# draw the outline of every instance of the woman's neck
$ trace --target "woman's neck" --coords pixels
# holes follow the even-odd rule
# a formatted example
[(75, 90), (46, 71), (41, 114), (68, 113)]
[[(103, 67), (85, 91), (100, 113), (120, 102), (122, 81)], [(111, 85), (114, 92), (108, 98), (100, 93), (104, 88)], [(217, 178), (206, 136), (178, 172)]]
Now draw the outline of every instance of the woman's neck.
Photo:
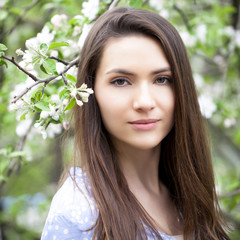
[(159, 191), (159, 185), (158, 168), (160, 156), (160, 146), (155, 147), (157, 148), (144, 150), (135, 149), (130, 146), (126, 146), (122, 149), (118, 149), (118, 156), (121, 168), (131, 190), (137, 190), (144, 189), (150, 191), (155, 191), (153, 192)]

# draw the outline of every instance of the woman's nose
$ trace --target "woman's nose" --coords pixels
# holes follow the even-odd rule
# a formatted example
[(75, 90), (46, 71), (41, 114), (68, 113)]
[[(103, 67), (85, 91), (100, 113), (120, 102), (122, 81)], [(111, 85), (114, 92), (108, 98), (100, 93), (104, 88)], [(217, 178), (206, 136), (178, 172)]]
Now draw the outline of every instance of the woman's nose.
[(133, 102), (133, 106), (134, 110), (139, 111), (147, 111), (152, 110), (155, 106), (155, 102), (153, 94), (151, 92), (150, 86), (146, 85), (147, 84), (143, 84), (137, 88), (136, 89), (134, 96)]

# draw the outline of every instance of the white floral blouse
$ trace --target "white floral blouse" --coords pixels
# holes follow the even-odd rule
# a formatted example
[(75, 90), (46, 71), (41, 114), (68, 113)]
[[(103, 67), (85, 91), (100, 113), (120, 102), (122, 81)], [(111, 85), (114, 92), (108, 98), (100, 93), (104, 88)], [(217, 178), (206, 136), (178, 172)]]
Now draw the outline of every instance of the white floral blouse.
[[(75, 168), (75, 172), (76, 180), (78, 187), (74, 183), (72, 179), (73, 177), (74, 168), (72, 168), (68, 177), (62, 186), (57, 192), (54, 197), (52, 201), (50, 209), (42, 234), (41, 240), (90, 240), (92, 239), (94, 228), (93, 230), (85, 231), (91, 228), (94, 224), (97, 218), (98, 214), (98, 210), (94, 200), (90, 193), (91, 193), (91, 187), (87, 178), (86, 172), (80, 168)], [(165, 234), (160, 232), (163, 240), (177, 240), (173, 237)], [(152, 238), (150, 232), (148, 239), (151, 240)], [(86, 190), (89, 189), (90, 191)]]

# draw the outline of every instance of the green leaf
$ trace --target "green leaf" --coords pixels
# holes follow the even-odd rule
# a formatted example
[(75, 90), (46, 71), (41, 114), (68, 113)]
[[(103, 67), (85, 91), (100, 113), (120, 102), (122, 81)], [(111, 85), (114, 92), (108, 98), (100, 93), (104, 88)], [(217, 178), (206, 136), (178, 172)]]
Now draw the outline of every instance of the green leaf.
[(42, 92), (41, 91), (37, 91), (35, 95), (35, 97), (36, 101), (40, 101), (40, 100), (42, 96)]
[(22, 114), (20, 118), (21, 121), (26, 119), (26, 116), (27, 112), (26, 112)]
[(45, 54), (46, 52), (47, 54), (48, 49), (48, 45), (46, 43), (42, 43), (40, 46), (40, 51)]
[(46, 102), (40, 101), (36, 103), (35, 106), (40, 109), (44, 111), (50, 111), (49, 104), (48, 102)]
[(8, 49), (5, 45), (0, 43), (0, 51), (6, 51)]
[(9, 159), (7, 158), (3, 158), (2, 160), (1, 158), (0, 165), (0, 173), (4, 174), (2, 173), (7, 170), (9, 165)]
[(69, 43), (65, 42), (55, 42), (51, 43), (48, 49), (51, 50), (52, 49), (56, 49), (63, 46), (69, 46)]
[(9, 12), (19, 16), (21, 16), (23, 12), (23, 10), (15, 7), (14, 7), (10, 9)]
[(67, 74), (66, 79), (70, 81), (72, 84), (76, 85), (76, 78), (73, 76), (69, 74)]
[(48, 74), (44, 67), (43, 66), (42, 64), (40, 67), (40, 68), (42, 71), (43, 72), (46, 74)]
[(57, 121), (53, 119), (52, 120), (51, 118), (50, 123), (54, 124), (58, 124), (62, 122), (61, 121), (60, 119)]
[(43, 61), (43, 65), (42, 65), (45, 70), (48, 74), (58, 75), (58, 74), (56, 70), (56, 62), (52, 59), (46, 59)]
[(141, 0), (129, 0), (129, 3), (130, 7), (135, 8), (141, 8), (142, 4), (143, 1)]
[(70, 91), (67, 89), (62, 89), (64, 90), (60, 91), (59, 96), (60, 100), (62, 100), (70, 96)]
[(72, 98), (69, 103), (64, 110), (65, 111), (70, 110), (74, 107), (76, 100), (75, 98)]
[(4, 65), (7, 67), (8, 67), (8, 66), (7, 62), (2, 59), (0, 59), (0, 67)]
[(1, 9), (0, 10), (0, 22), (1, 22), (6, 19), (8, 15), (8, 11)]
[(25, 157), (26, 157), (26, 152), (22, 151), (16, 151), (12, 152), (9, 156), (10, 158)]

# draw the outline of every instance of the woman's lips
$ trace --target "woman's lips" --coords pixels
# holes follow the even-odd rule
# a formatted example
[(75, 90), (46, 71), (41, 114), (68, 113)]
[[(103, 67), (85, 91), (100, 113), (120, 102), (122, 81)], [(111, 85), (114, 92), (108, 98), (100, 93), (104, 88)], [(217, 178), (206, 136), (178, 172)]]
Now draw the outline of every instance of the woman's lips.
[(129, 122), (134, 129), (139, 130), (151, 130), (155, 128), (156, 127), (159, 120), (155, 119), (139, 119), (141, 120), (137, 120), (135, 121)]

